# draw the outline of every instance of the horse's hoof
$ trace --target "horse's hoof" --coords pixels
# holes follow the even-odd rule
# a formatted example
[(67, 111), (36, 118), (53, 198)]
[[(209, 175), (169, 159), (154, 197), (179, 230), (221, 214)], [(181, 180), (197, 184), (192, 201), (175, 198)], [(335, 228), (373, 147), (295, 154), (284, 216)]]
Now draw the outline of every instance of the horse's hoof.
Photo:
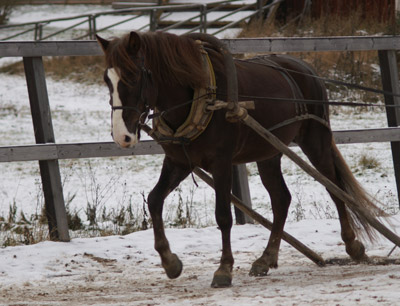
[(183, 268), (183, 264), (182, 263), (176, 254), (172, 254), (171, 260), (170, 260), (169, 264), (163, 264), (163, 266), (168, 277), (168, 278), (173, 279), (174, 279), (180, 276), (181, 273)]
[(363, 244), (360, 241), (356, 240), (351, 243), (352, 244), (346, 245), (346, 251), (353, 260), (360, 262), (364, 261), (368, 261), (368, 257), (365, 253), (365, 248)]
[(256, 276), (254, 277), (261, 276), (267, 276), (269, 269), (269, 267), (265, 265), (263, 265), (253, 264), (251, 269), (249, 273), (250, 276)]
[(251, 269), (249, 273), (250, 276), (267, 276), (268, 272), (270, 268), (278, 268), (277, 257), (275, 256), (268, 255), (270, 256), (263, 256), (256, 260), (252, 265)]
[(218, 274), (219, 275), (214, 275), (211, 286), (213, 288), (226, 288), (231, 286), (232, 284), (232, 277), (228, 275)]

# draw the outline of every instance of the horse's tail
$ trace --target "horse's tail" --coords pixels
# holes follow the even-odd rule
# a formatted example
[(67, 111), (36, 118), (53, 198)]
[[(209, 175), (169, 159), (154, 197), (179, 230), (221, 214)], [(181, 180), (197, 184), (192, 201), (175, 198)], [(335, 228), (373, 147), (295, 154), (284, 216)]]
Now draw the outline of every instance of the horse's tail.
[[(367, 193), (356, 179), (352, 173), (337, 147), (334, 141), (332, 141), (332, 148), (335, 170), (342, 189), (346, 192), (358, 203), (358, 207), (375, 217), (382, 216), (386, 216), (387, 214), (373, 203), (373, 197)], [(350, 220), (350, 224), (357, 236), (372, 241), (376, 240), (376, 232), (370, 225), (367, 219), (356, 210), (351, 207), (353, 206), (346, 205), (346, 208), (349, 213)]]

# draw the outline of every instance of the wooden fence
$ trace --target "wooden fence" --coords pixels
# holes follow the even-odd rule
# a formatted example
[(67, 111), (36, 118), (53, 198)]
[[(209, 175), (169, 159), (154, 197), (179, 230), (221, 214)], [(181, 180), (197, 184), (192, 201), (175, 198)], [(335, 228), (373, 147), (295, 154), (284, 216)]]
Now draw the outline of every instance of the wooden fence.
[[(101, 55), (102, 52), (96, 41), (50, 41), (46, 42), (0, 42), (0, 57), (23, 57), (24, 64), (36, 141), (37, 145), (0, 147), (0, 162), (26, 161), (39, 160), (43, 189), (51, 239), (63, 241), (70, 241), (62, 188), (58, 160), (62, 159), (137, 155), (146, 154), (163, 154), (162, 148), (153, 141), (144, 141), (130, 149), (121, 149), (111, 142), (101, 143), (88, 143), (56, 144), (54, 136), (42, 58), (44, 56), (76, 56)], [(381, 69), (382, 86), (385, 91), (400, 94), (399, 81), (396, 54), (396, 50), (400, 50), (400, 36), (384, 36), (382, 37), (341, 37), (319, 38), (274, 38), (236, 39), (224, 40), (228, 47), (233, 54), (247, 53), (290, 52), (347, 51), (361, 51), (374, 50), (378, 52)], [(398, 195), (400, 195), (400, 124), (400, 108), (387, 108), (388, 128), (333, 132), (337, 143), (391, 142), (393, 159)], [(240, 188), (237, 192), (242, 194), (243, 198), (249, 198), (248, 183), (243, 178), (243, 166), (238, 171), (241, 175), (236, 176)], [(392, 95), (385, 95), (385, 104), (400, 106), (400, 98)]]
[(114, 1), (115, 0), (17, 0), (17, 4), (20, 5), (24, 5), (28, 4), (33, 5), (53, 4), (63, 5), (84, 4), (106, 5), (111, 5)]

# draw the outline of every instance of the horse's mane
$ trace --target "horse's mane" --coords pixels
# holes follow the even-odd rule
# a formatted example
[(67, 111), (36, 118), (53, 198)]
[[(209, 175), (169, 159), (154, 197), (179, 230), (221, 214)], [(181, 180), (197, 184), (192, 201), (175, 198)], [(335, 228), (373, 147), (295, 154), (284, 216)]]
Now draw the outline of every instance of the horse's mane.
[[(200, 47), (193, 39), (183, 36), (178, 36), (173, 34), (160, 32), (148, 32), (146, 33), (138, 33), (141, 39), (141, 47), (140, 51), (144, 56), (144, 63), (146, 67), (151, 70), (153, 78), (158, 82), (162, 82), (168, 84), (179, 84), (183, 86), (189, 86), (193, 88), (200, 88), (206, 86), (207, 82), (207, 75), (203, 66), (202, 61)], [(117, 67), (122, 71), (127, 70), (131, 73), (136, 75), (140, 68), (133, 62), (135, 54), (129, 54), (129, 33), (121, 38), (116, 38), (112, 40), (106, 55), (106, 62), (109, 67)]]

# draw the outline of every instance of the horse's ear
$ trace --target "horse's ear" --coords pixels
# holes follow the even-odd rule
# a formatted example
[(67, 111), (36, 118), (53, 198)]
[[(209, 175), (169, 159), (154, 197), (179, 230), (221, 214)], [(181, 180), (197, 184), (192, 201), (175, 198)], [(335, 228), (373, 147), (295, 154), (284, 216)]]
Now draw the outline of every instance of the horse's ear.
[(103, 51), (103, 52), (107, 52), (106, 51), (108, 47), (110, 42), (108, 40), (104, 39), (97, 35), (96, 34), (96, 38), (101, 47)]
[(129, 47), (130, 51), (134, 54), (138, 52), (141, 46), (141, 39), (138, 33), (132, 31), (131, 33), (130, 31), (129, 42)]

